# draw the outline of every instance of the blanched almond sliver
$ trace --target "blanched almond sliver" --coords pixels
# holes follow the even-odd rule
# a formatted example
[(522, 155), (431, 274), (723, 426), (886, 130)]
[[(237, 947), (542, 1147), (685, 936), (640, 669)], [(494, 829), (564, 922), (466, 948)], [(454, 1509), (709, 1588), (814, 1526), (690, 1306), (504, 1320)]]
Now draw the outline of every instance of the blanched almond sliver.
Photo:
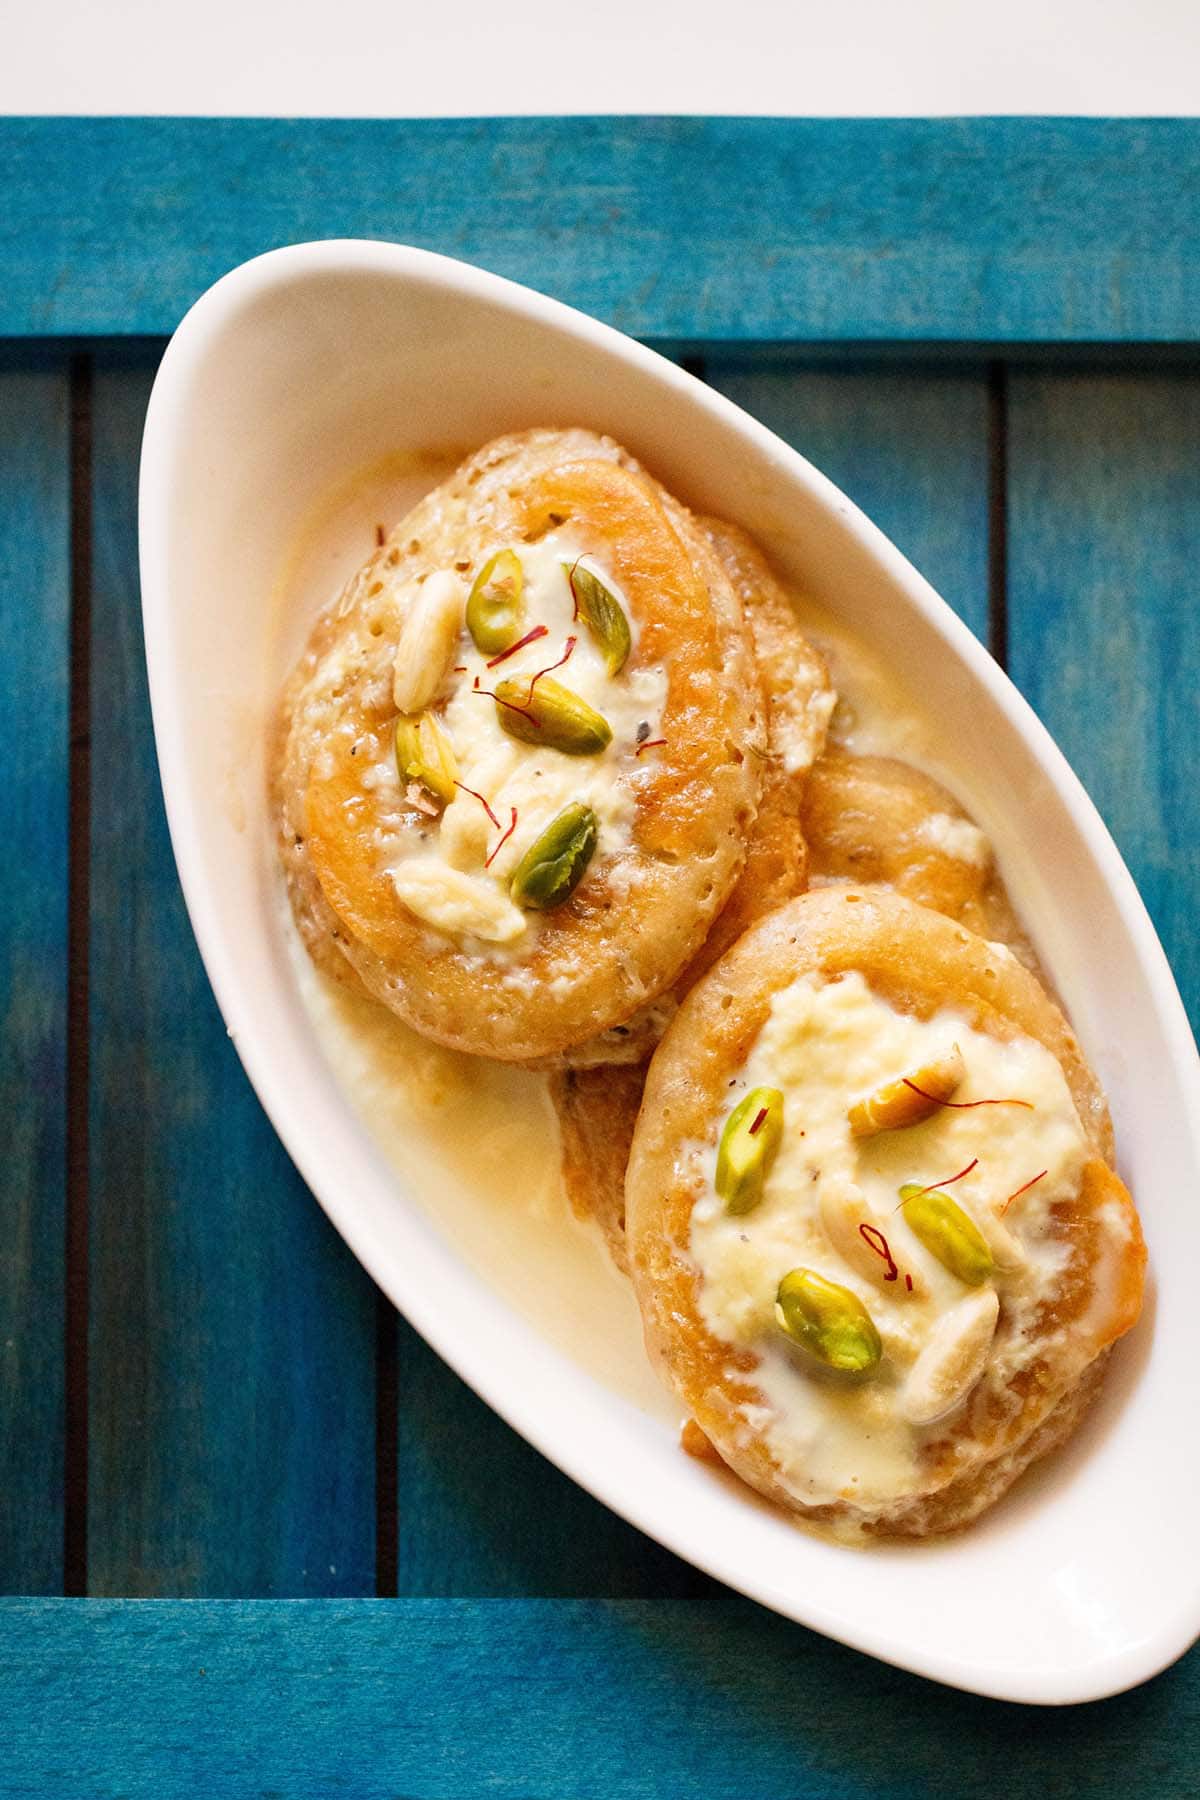
[[(890, 1241), (886, 1235), (886, 1227), (877, 1219), (861, 1189), (854, 1183), (840, 1183), (828, 1178), (821, 1185), (819, 1204), (821, 1223), (833, 1249), (854, 1271), (896, 1295), (908, 1296), (919, 1295), (923, 1286), (914, 1270), (897, 1269), (896, 1278), (889, 1280), (889, 1260), (867, 1240), (871, 1232), (877, 1233), (876, 1244)], [(913, 1287), (909, 1287), (905, 1279), (906, 1272), (912, 1275)], [(868, 1227), (868, 1234), (864, 1236), (863, 1226)]]
[(900, 1396), (901, 1411), (913, 1424), (931, 1424), (958, 1405), (978, 1382), (985, 1369), (998, 1318), (999, 1304), (995, 1289), (985, 1286), (957, 1303), (938, 1320), (910, 1372)]
[(392, 699), (401, 714), (416, 714), (428, 706), (436, 696), (450, 664), (463, 623), (466, 593), (463, 583), (452, 571), (437, 571), (410, 594), (395, 655)]
[(487, 942), (510, 943), (527, 929), (526, 915), (494, 884), (452, 868), (438, 856), (407, 859), (392, 870), (392, 880), (398, 897), (407, 909), (424, 921), (449, 933), (475, 936)]

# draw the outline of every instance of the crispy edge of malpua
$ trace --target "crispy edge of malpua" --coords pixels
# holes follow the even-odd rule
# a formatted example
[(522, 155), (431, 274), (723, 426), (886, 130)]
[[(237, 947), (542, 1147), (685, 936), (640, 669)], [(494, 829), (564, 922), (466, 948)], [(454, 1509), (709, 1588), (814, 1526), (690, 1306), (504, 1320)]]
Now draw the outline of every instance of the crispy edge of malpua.
[(809, 882), (813, 887), (846, 882), (884, 887), (960, 922), (981, 937), (1006, 949), (1048, 986), (1046, 975), (1011, 903), (988, 840), (958, 800), (935, 778), (900, 759), (854, 752), (832, 741), (812, 768), (802, 797), (801, 817), (809, 854)]

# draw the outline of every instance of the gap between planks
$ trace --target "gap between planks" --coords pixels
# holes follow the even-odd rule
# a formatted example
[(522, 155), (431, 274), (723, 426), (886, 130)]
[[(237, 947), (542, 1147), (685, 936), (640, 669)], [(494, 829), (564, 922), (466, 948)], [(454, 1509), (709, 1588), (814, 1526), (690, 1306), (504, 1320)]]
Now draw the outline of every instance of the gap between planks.
[(987, 574), (990, 653), (1001, 668), (1008, 669), (1008, 368), (1002, 361), (990, 363), (987, 370), (988, 495), (988, 555)]
[(74, 357), (70, 369), (70, 626), (68, 862), (68, 990), (66, 1069), (66, 1184), (65, 1231), (63, 1588), (68, 1596), (87, 1594), (89, 1155), (89, 1003), (91, 594), (92, 590), (92, 362), (88, 355)]
[(375, 1356), (376, 1394), (375, 1423), (375, 1586), (378, 1599), (398, 1597), (400, 1516), (399, 1507), (399, 1314), (381, 1288), (376, 1294), (376, 1333)]

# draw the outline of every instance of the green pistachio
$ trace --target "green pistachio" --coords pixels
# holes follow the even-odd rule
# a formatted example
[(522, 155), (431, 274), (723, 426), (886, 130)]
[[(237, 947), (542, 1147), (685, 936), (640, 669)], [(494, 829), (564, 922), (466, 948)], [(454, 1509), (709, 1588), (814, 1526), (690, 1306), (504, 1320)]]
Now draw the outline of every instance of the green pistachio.
[(483, 655), (493, 655), (508, 649), (519, 637), (524, 613), (523, 591), (524, 585), (523, 569), (518, 555), (511, 549), (502, 549), (493, 555), (480, 571), (471, 589), (466, 608), (466, 622), (474, 643)]
[(715, 1179), (716, 1191), (730, 1213), (743, 1215), (756, 1207), (762, 1198), (766, 1176), (777, 1154), (783, 1130), (783, 1094), (771, 1087), (759, 1087), (749, 1091), (730, 1113), (720, 1138)]
[(435, 716), (426, 712), (419, 715), (401, 715), (397, 720), (395, 730), (395, 746), (397, 766), (402, 783), (418, 782), (434, 797), (447, 804), (454, 799), (457, 774), (457, 763), (450, 738)]
[(797, 1267), (784, 1276), (778, 1287), (775, 1311), (777, 1322), (789, 1338), (831, 1368), (845, 1373), (862, 1374), (874, 1370), (882, 1357), (882, 1345), (877, 1328), (861, 1301), (851, 1290), (808, 1269)]
[(994, 1261), (987, 1242), (976, 1223), (950, 1195), (937, 1190), (923, 1190), (918, 1184), (910, 1183), (899, 1188), (904, 1217), (910, 1228), (929, 1252), (959, 1279), (970, 1286), (982, 1286), (995, 1272)]
[(606, 719), (577, 694), (548, 676), (534, 683), (532, 695), (525, 679), (517, 678), (501, 681), (495, 691), (499, 723), (508, 734), (524, 742), (541, 745), (572, 755), (597, 754), (611, 742), (612, 730)]
[(583, 803), (572, 803), (554, 818), (525, 853), (511, 877), (510, 894), (515, 903), (527, 909), (549, 910), (565, 902), (579, 884), (595, 851), (598, 835), (598, 822), (592, 809)]
[(569, 580), (576, 609), (604, 655), (606, 668), (610, 678), (618, 673), (627, 659), (631, 646), (631, 635), (628, 620), (617, 598), (599, 577), (580, 562), (562, 564)]

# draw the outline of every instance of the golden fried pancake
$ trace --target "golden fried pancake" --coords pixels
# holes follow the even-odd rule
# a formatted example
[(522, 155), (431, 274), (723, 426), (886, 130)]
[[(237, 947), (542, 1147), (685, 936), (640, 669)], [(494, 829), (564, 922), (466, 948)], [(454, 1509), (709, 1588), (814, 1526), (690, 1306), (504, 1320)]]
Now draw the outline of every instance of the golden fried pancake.
[(831, 744), (813, 767), (805, 789), (801, 818), (809, 848), (811, 885), (837, 881), (880, 884), (962, 922), (987, 939), (1005, 944), (1027, 967), (1040, 974), (1036, 956), (1010, 904), (988, 841), (956, 799), (932, 777), (897, 758), (853, 754)]
[(581, 431), (533, 431), (494, 442), (468, 461), (397, 527), (318, 624), (284, 697), (276, 778), (280, 846), (294, 912), (306, 943), (323, 965), (342, 957), (371, 993), (421, 1032), (453, 1048), (515, 1061), (550, 1057), (626, 1019), (668, 989), (697, 950), (739, 878), (762, 784), (763, 702), (738, 594), (709, 540), (686, 511), (612, 442)]
[(651, 1063), (626, 1177), (629, 1260), (652, 1359), (728, 1465), (783, 1507), (852, 1535), (924, 1535), (967, 1523), (1073, 1426), (1095, 1386), (1106, 1348), (1139, 1317), (1145, 1252), (1132, 1200), (1112, 1169), (1111, 1129), (1103, 1096), (1064, 1017), (1029, 971), (950, 919), (884, 890), (834, 886), (802, 896), (756, 924), (689, 994)]

